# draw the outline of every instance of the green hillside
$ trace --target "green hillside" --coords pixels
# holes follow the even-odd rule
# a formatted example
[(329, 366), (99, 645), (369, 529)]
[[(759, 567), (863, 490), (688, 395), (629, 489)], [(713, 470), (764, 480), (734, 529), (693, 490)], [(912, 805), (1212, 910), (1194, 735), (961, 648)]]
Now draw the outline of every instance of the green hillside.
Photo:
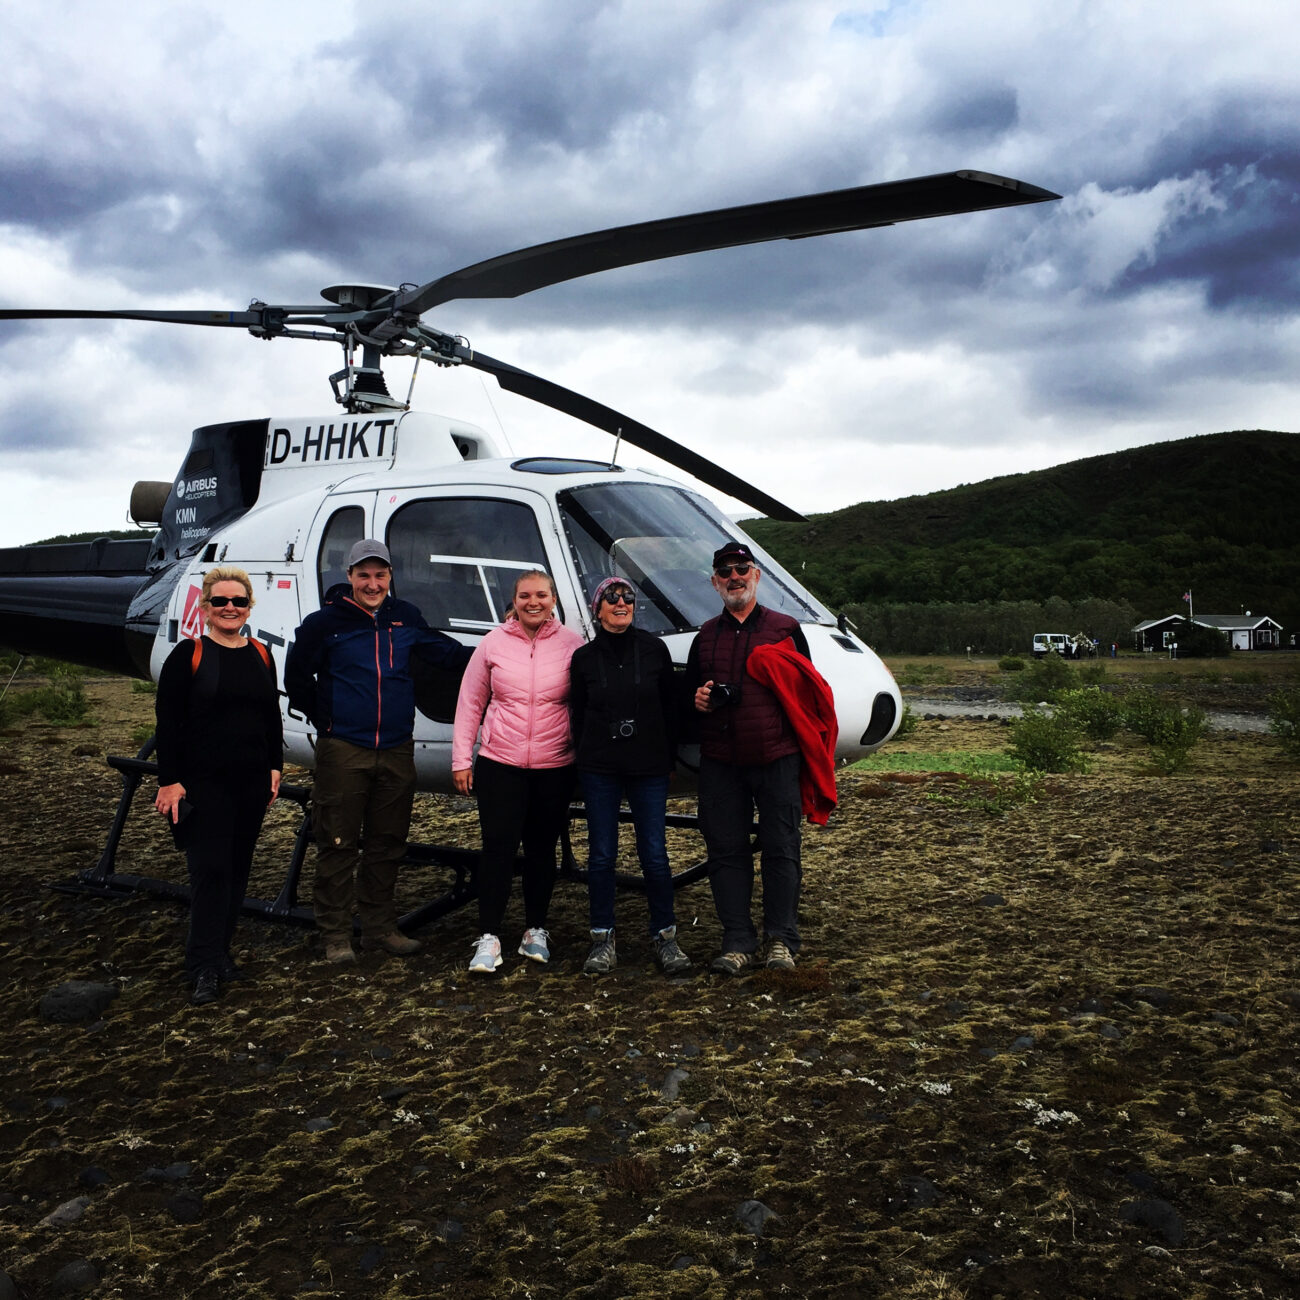
[(1139, 619), (1184, 611), (1181, 595), (1191, 587), (1199, 613), (1268, 613), (1291, 631), (1300, 630), (1300, 434), (1254, 431), (1219, 433), (1093, 457), (1041, 471), (1004, 477), (899, 501), (866, 503), (812, 518), (806, 525), (747, 520), (745, 528), (833, 608), (952, 603), (1065, 602), (1074, 607), (1099, 601), (1131, 606)]

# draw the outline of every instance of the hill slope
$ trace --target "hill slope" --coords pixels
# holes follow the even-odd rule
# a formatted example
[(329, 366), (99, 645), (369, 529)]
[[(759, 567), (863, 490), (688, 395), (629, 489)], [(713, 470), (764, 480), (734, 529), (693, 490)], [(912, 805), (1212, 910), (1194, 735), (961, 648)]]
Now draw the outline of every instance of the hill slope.
[(1128, 601), (1145, 617), (1180, 611), (1183, 591), (1192, 588), (1198, 612), (1235, 613), (1246, 608), (1278, 618), (1290, 631), (1300, 630), (1300, 434), (1253, 431), (1217, 433), (1088, 458), (1068, 464), (891, 502), (865, 503), (813, 518), (807, 525), (748, 520), (746, 529), (833, 607), (870, 603), (1086, 600)]

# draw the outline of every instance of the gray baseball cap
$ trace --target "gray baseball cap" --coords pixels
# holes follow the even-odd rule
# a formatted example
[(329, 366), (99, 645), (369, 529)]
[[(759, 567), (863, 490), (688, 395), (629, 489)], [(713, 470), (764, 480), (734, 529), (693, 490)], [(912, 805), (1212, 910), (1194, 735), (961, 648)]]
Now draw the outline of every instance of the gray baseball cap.
[(391, 557), (388, 549), (383, 543), (373, 539), (363, 539), (353, 545), (348, 555), (346, 566), (348, 570), (368, 559), (378, 559), (391, 568)]

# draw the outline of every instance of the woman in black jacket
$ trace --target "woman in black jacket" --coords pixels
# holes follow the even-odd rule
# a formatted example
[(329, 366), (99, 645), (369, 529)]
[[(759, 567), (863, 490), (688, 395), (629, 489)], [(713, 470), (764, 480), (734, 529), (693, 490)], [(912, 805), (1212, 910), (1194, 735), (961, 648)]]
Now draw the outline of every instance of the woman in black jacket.
[(186, 851), (191, 888), (191, 909), (185, 964), (195, 1006), (216, 1001), (222, 983), (241, 976), (228, 951), (246, 892), (254, 849), (267, 805), (278, 795), (282, 766), (282, 730), (274, 665), (265, 647), (242, 633), (253, 603), (252, 584), (243, 569), (224, 567), (211, 569), (204, 577), (199, 605), (207, 631), (198, 641), (183, 640), (170, 653), (159, 674), (156, 702), (159, 789), (154, 806), (171, 822), (177, 845)]
[(589, 847), (588, 878), (592, 948), (583, 968), (587, 974), (606, 974), (615, 967), (615, 869), (618, 851), (619, 807), (625, 795), (632, 813), (638, 857), (646, 883), (650, 935), (656, 961), (665, 974), (679, 974), (691, 965), (677, 943), (673, 885), (666, 845), (666, 798), (675, 761), (677, 702), (671, 657), (661, 639), (633, 626), (636, 595), (627, 580), (613, 576), (601, 582), (593, 598), (593, 612), (600, 625), (593, 641), (575, 651), (572, 659), (570, 704), (578, 767), (586, 809)]

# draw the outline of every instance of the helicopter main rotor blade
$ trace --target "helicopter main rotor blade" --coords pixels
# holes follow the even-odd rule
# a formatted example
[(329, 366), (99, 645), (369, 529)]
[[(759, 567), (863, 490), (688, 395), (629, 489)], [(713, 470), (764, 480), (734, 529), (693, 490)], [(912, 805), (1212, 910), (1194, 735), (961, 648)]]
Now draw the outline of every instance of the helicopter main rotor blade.
[(458, 354), (464, 363), (493, 375), (502, 387), (610, 433), (652, 454), (714, 488), (755, 508), (776, 519), (806, 523), (804, 516), (713, 462), (667, 437), (611, 408), (538, 376), (468, 348), (460, 348)]
[(960, 171), (735, 207), (618, 227), (529, 247), (490, 259), (438, 278), (392, 300), (400, 310), (419, 315), (440, 304), (458, 299), (515, 297), (549, 285), (619, 267), (692, 253), (786, 238), (792, 239), (861, 229), (913, 220), (1059, 199), (1059, 195), (1025, 182), (976, 171)]
[(257, 311), (211, 311), (87, 310), (65, 309), (0, 309), (0, 320), (81, 319), (118, 319), (246, 328), (263, 324), (265, 313)]

